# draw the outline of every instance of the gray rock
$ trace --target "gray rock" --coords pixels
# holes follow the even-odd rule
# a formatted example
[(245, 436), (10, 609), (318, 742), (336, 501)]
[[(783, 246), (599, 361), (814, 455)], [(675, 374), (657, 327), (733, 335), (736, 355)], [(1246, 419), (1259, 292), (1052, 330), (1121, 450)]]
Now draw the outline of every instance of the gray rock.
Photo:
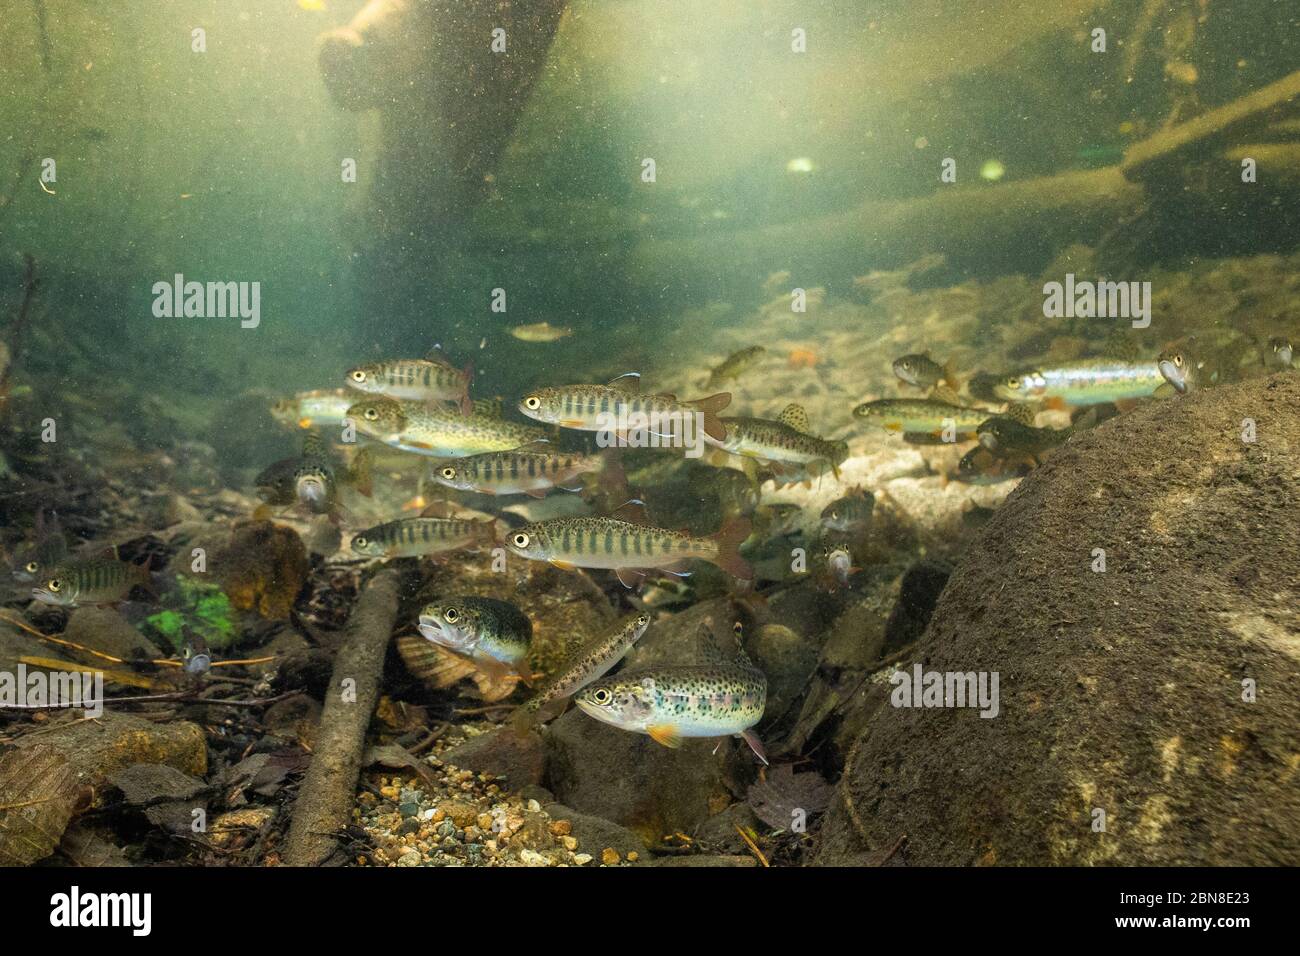
[(636, 832), (648, 845), (658, 841), (663, 835), (677, 831), (689, 832), (716, 808), (730, 801), (724, 781), (724, 761), (728, 748), (713, 756), (714, 741), (700, 739), (686, 740), (680, 749), (665, 748), (644, 735), (627, 732), (593, 719), (575, 708), (551, 723), (546, 739), (548, 783), (559, 801), (580, 811), (611, 820)]
[[(1300, 376), (1290, 373), (1212, 389), (1139, 408), (1074, 437), (1024, 480), (974, 542), (948, 582), (914, 659), (930, 671), (999, 673), (999, 716), (983, 720), (974, 709), (880, 707), (861, 732), (824, 824), (817, 863), (841, 866), (907, 837), (907, 861), (914, 865), (1295, 865), (1300, 863), (1300, 790), (1286, 768), (1294, 765), (1300, 723), (1293, 687), (1300, 685), (1300, 622), (1296, 609), (1300, 545)], [(1106, 549), (1106, 572), (1093, 572), (1094, 548)], [(1256, 441), (1242, 442), (1244, 420), (1253, 421)], [(1093, 829), (1103, 810), (1106, 830)]]
[(544, 754), (541, 736), (535, 731), (520, 735), (507, 725), (466, 741), (448, 751), (442, 758), (446, 763), (477, 773), (490, 773), (504, 780), (504, 784), (512, 791), (540, 783), (543, 775)]

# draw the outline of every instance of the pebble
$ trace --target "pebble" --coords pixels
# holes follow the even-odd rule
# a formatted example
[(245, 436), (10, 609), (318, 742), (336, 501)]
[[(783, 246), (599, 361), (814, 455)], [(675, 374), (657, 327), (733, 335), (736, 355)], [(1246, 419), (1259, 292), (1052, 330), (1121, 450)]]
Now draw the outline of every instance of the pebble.
[(613, 866), (618, 864), (621, 858), (617, 851), (610, 847), (606, 847), (602, 852), (601, 859), (603, 864), (607, 866)]

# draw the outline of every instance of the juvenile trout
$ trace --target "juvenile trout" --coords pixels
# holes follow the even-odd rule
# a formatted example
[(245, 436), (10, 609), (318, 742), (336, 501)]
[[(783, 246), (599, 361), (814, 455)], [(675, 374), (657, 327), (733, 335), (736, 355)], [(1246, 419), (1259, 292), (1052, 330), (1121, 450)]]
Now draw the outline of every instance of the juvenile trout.
[(984, 409), (957, 405), (935, 399), (882, 399), (858, 405), (853, 411), (854, 416), (889, 431), (901, 432), (907, 435), (941, 436), (950, 428), (953, 432), (956, 440), (966, 440), (975, 436), (978, 425), (989, 417), (990, 413)]
[(325, 445), (316, 433), (304, 435), (302, 456), (278, 461), (262, 471), (255, 480), (258, 492), (268, 506), (296, 505), (310, 513), (336, 516), (338, 509), (338, 493), (340, 485), (350, 485), (366, 497), (371, 494), (370, 471), (370, 452), (364, 449), (357, 453), (350, 467), (341, 474), (337, 474)]
[(456, 597), (427, 604), (418, 615), (418, 629), (426, 639), (468, 660), (498, 681), (508, 673), (527, 683), (531, 683), (532, 675), (526, 661), (532, 637), (532, 622), (517, 608), (508, 602), (482, 597)]
[(16, 550), (11, 563), (11, 574), (15, 581), (25, 584), (38, 580), (41, 574), (62, 562), (68, 557), (68, 546), (56, 516), (46, 525), (42, 510), (36, 514), (35, 541)]
[(724, 392), (694, 401), (680, 401), (672, 394), (640, 394), (638, 373), (628, 373), (605, 385), (585, 384), (535, 390), (521, 400), (518, 407), (523, 414), (536, 420), (573, 429), (597, 432), (631, 430), (639, 427), (660, 434), (674, 433), (683, 418), (697, 414), (702, 415), (702, 431), (717, 442), (725, 438), (725, 429), (717, 414), (731, 402), (731, 393)]
[(704, 664), (636, 668), (591, 683), (576, 694), (575, 704), (591, 717), (627, 731), (646, 734), (665, 747), (680, 747), (682, 738), (742, 736), (762, 762), (767, 763), (760, 741), (750, 729), (761, 720), (766, 706), (767, 679), (740, 648), (732, 661), (718, 656)]
[(863, 533), (870, 527), (875, 501), (873, 494), (859, 487), (853, 490), (850, 494), (838, 499), (825, 507), (820, 516), (821, 525), (828, 530), (844, 533)]
[(1073, 425), (1058, 429), (1028, 425), (1014, 418), (1006, 416), (993, 416), (980, 424), (977, 430), (979, 441), (983, 447), (1003, 458), (1018, 454), (1036, 457), (1066, 441), (1075, 431)]
[(279, 400), (272, 407), (272, 416), (282, 424), (304, 428), (342, 426), (348, 409), (355, 397), (344, 389), (325, 389), (299, 393), (291, 397)]
[(722, 420), (727, 432), (725, 440), (709, 442), (731, 454), (767, 461), (774, 472), (781, 472), (784, 466), (794, 466), (820, 463), (829, 466), (838, 479), (838, 467), (848, 456), (848, 442), (826, 440), (811, 434), (806, 412), (799, 404), (789, 404), (776, 420), (748, 417), (729, 417)]
[(1268, 350), (1266, 358), (1266, 365), (1277, 368), (1290, 368), (1293, 362), (1294, 350), (1292, 341), (1288, 338), (1279, 336), (1269, 338), (1267, 345)]
[(457, 402), (463, 414), (469, 415), (472, 410), (469, 389), (473, 374), (471, 365), (461, 369), (454, 368), (439, 349), (433, 349), (424, 359), (400, 359), (364, 364), (347, 371), (347, 384), (361, 391), (400, 400), (423, 402), (446, 400)]
[(348, 415), (356, 424), (358, 431), (376, 440), (405, 451), (441, 458), (463, 457), (487, 452), (511, 450), (547, 438), (541, 429), (506, 421), (492, 415), (474, 411), (469, 414), (461, 414), (437, 404), (395, 400), (381, 397), (358, 402), (348, 409)]
[(510, 719), (516, 730), (523, 731), (538, 721), (545, 720), (556, 705), (593, 681), (603, 676), (619, 662), (646, 631), (651, 621), (650, 615), (645, 612), (620, 619), (611, 627), (585, 643), (549, 678), (539, 687), (535, 695), (514, 711)]
[(605, 449), (601, 454), (587, 455), (578, 453), (542, 452), (523, 449), (510, 451), (488, 453), (445, 462), (433, 468), (432, 477), (441, 484), (458, 490), (497, 495), (524, 494), (541, 499), (550, 490), (557, 487), (574, 491), (580, 490), (578, 479), (585, 474), (599, 474), (614, 487), (626, 485), (615, 449)]
[(766, 349), (761, 346), (752, 346), (732, 353), (717, 366), (711, 370), (710, 376), (705, 387), (711, 389), (716, 388), (731, 380), (737, 379), (759, 362), (766, 354)]
[(667, 530), (613, 517), (579, 517), (555, 519), (529, 524), (507, 535), (505, 544), (514, 554), (534, 560), (542, 560), (564, 569), (578, 567), (614, 570), (625, 587), (633, 587), (643, 579), (647, 569), (658, 569), (681, 575), (688, 574), (689, 559), (707, 560), (740, 580), (752, 580), (752, 570), (739, 554), (738, 547), (749, 535), (750, 521), (744, 517), (733, 519), (713, 536), (697, 537), (685, 532)]
[(1080, 406), (1150, 397), (1165, 381), (1157, 362), (1131, 362), (1102, 358), (1095, 358), (1012, 374), (994, 387), (995, 394), (1004, 401), (1042, 401), (1059, 406)]
[(955, 375), (949, 364), (941, 364), (931, 359), (928, 353), (907, 354), (894, 360), (891, 367), (897, 377), (908, 384), (921, 388), (930, 389), (942, 382), (955, 391), (958, 387)]
[(359, 532), (351, 538), (350, 547), (354, 553), (370, 557), (394, 558), (423, 556), (494, 543), (494, 522), (466, 518), (421, 516), (394, 520)]
[(152, 580), (147, 566), (132, 564), (109, 557), (100, 557), (66, 561), (47, 571), (32, 591), (33, 598), (46, 604), (68, 607), (112, 604), (126, 600), (134, 587), (139, 586), (153, 593)]

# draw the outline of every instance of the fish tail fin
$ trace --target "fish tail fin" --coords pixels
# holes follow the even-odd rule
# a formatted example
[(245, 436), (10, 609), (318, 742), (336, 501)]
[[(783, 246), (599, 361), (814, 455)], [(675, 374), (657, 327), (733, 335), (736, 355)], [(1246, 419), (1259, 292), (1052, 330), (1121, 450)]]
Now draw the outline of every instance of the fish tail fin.
[(944, 380), (951, 390), (955, 393), (959, 393), (962, 384), (955, 367), (953, 360), (951, 358), (943, 364), (943, 372)]
[(703, 429), (706, 435), (718, 442), (725, 440), (726, 436), (726, 429), (719, 417), (719, 413), (731, 403), (732, 396), (730, 392), (722, 392), (688, 403), (688, 404), (703, 416)]
[(467, 363), (462, 372), (464, 380), (463, 390), (459, 398), (459, 405), (460, 411), (463, 416), (468, 416), (474, 412), (474, 404), (470, 396), (470, 388), (473, 378), (474, 370), (472, 361)]
[(717, 553), (708, 560), (735, 578), (746, 581), (753, 580), (753, 568), (739, 555), (739, 547), (750, 535), (752, 528), (750, 520), (742, 516), (728, 521), (711, 539), (717, 546)]
[(598, 486), (614, 499), (625, 500), (629, 497), (626, 474), (622, 461), (621, 450), (617, 447), (609, 447), (602, 450), (599, 456), (602, 461), (602, 466), (598, 480)]
[(511, 711), (507, 722), (515, 734), (521, 737), (525, 736), (536, 726), (540, 719), (540, 707), (536, 705), (534, 701), (529, 701)]
[(147, 558), (144, 562), (132, 565), (132, 577), (133, 585), (137, 586), (150, 595), (156, 601), (160, 596), (158, 589), (149, 566)]

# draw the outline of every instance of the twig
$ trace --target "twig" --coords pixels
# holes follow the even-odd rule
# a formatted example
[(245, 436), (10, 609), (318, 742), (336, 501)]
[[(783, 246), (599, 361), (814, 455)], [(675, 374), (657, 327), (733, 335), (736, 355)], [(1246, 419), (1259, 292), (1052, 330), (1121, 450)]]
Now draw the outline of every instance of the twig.
[(736, 824), (735, 829), (764, 868), (769, 868), (770, 864), (764, 855), (742, 827)]
[(335, 835), (348, 825), (365, 748), (366, 734), (377, 702), (384, 658), (398, 611), (401, 579), (397, 570), (389, 569), (379, 572), (366, 587), (349, 620), (346, 635), (338, 651), (316, 739), (316, 750), (300, 787), (284, 849), (284, 863), (293, 866), (318, 866), (327, 862), (341, 847)]

